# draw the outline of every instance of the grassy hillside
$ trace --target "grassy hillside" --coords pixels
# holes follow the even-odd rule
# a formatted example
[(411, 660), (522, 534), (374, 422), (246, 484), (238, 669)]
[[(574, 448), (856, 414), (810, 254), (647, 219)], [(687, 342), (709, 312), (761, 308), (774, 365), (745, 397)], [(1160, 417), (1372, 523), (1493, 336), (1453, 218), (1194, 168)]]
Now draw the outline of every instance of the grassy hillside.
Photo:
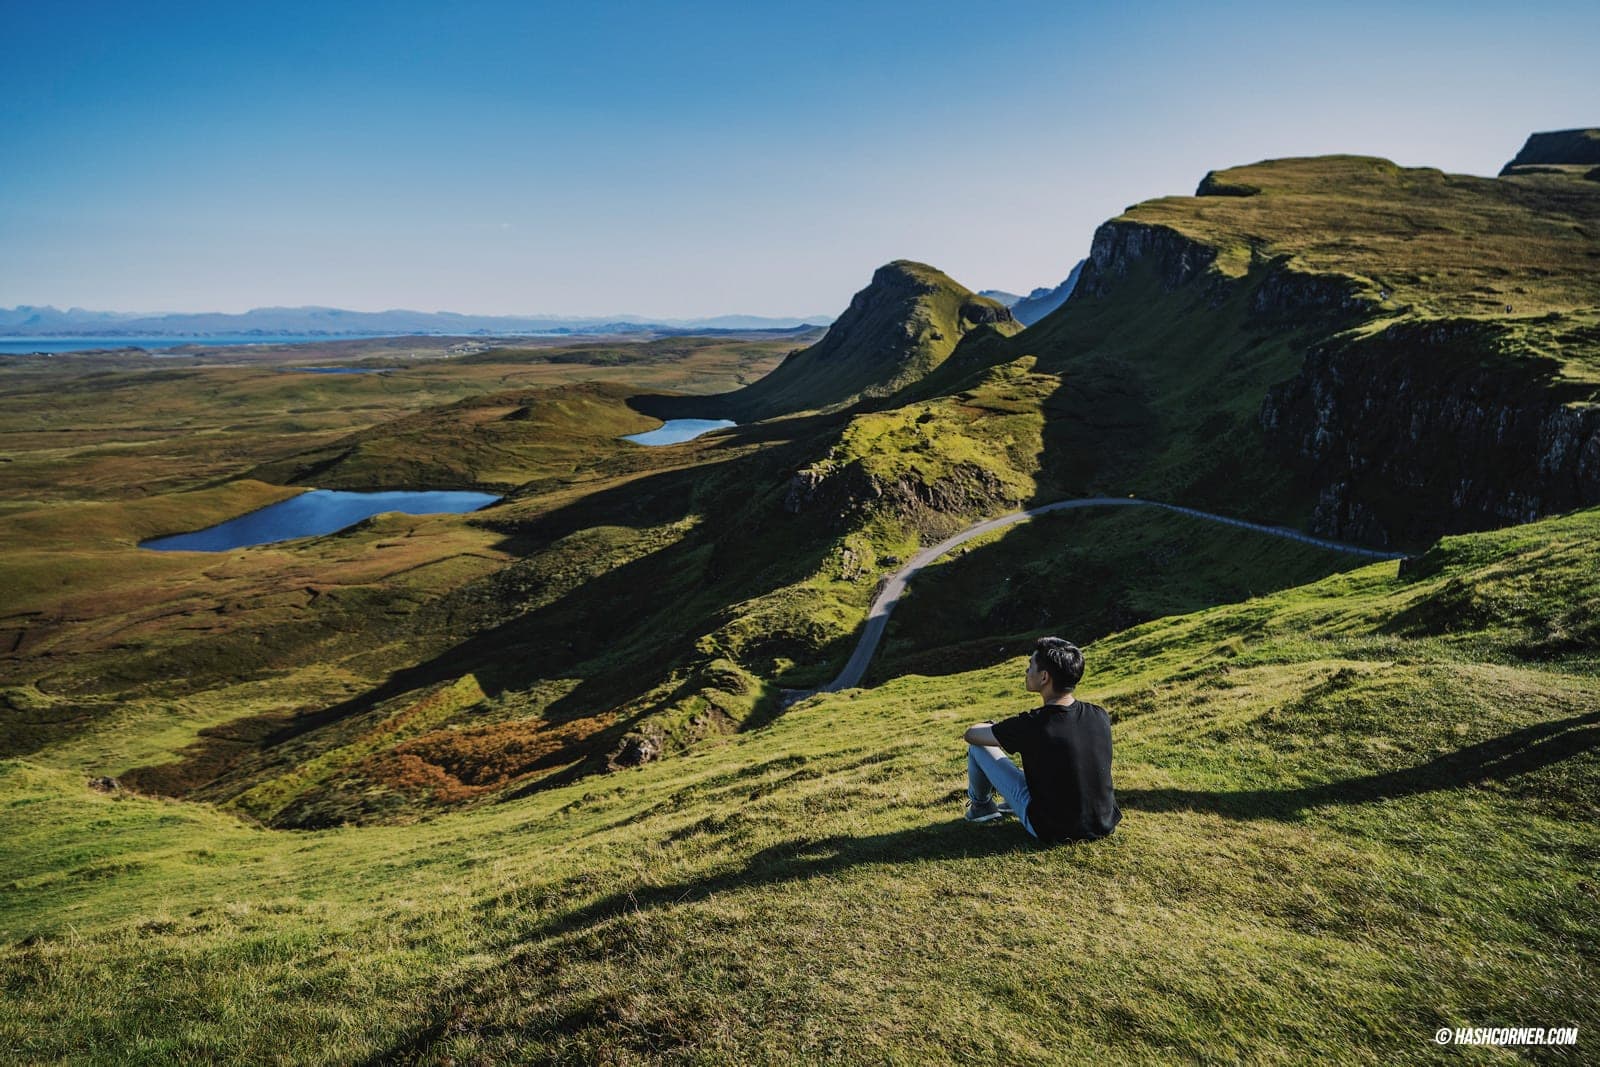
[[(779, 366), (761, 379), (737, 391), (694, 403), (693, 410), (748, 421), (801, 411), (835, 409), (861, 399), (887, 396), (934, 371), (970, 336), (1011, 335), (1022, 329), (1003, 304), (972, 292), (932, 266), (899, 259), (878, 269), (867, 287), (855, 294), (850, 304), (819, 341), (809, 347), (792, 351)], [(660, 409), (678, 414), (678, 407)]]
[(1118, 220), (1166, 227), (1218, 249), (1217, 271), (1239, 277), (1254, 263), (1283, 258), (1290, 269), (1351, 279), (1378, 307), (1436, 317), (1450, 315), (1504, 316), (1507, 303), (1518, 318), (1595, 309), (1594, 251), (1600, 235), (1600, 186), (1559, 176), (1532, 175), (1497, 179), (1445, 173), (1433, 168), (1406, 168), (1376, 157), (1327, 156), (1269, 161), (1212, 172), (1202, 182), (1195, 197), (1164, 197), (1135, 205)]
[[(796, 418), (727, 431), (668, 449), (645, 449), (613, 438), (650, 422), (633, 408), (644, 395), (614, 384), (587, 384), (481, 396), (402, 418), (256, 470), (260, 477), (369, 488), (422, 470), (421, 485), (473, 478), (498, 468), (522, 483), (502, 504), (472, 516), (376, 519), (331, 537), (227, 554), (150, 557), (135, 542), (218, 507), (225, 493), (45, 508), (0, 520), (9, 581), (30, 593), (3, 619), (16, 654), (0, 679), (21, 720), (4, 738), (8, 753), (24, 754), (72, 737), (60, 765), (125, 777), (140, 789), (207, 799), (276, 824), (309, 825), (397, 818), (679, 750), (702, 737), (763, 722), (779, 710), (780, 690), (825, 681), (848, 654), (877, 580), (922, 543), (1034, 494), (1040, 397), (1060, 384), (1021, 363), (995, 368), (971, 389), (906, 410)], [(83, 539), (95, 523), (107, 530), (99, 543)]]
[(958, 391), (988, 367), (1032, 356), (1035, 372), (1059, 375), (1062, 388), (1045, 402), (1039, 480), (1075, 492), (1130, 493), (1300, 526), (1343, 539), (1419, 549), (1443, 532), (1491, 527), (1600, 501), (1600, 479), (1582, 457), (1596, 428), (1600, 353), (1600, 183), (1547, 173), (1488, 179), (1406, 167), (1369, 157), (1336, 156), (1272, 161), (1207, 174), (1196, 195), (1144, 201), (1101, 227), (1081, 281), (1064, 307), (1015, 337), (967, 347), (901, 395), (907, 401)]
[(919, 574), (895, 611), (867, 681), (877, 684), (907, 673), (943, 675), (1012, 659), (1041, 633), (1066, 633), (1082, 643), (1157, 618), (1189, 612), (1298, 585), (1360, 565), (1356, 557), (1288, 540), (1163, 512), (1132, 508), (1054, 513), (972, 542)]
[(503, 494), (536, 480), (573, 475), (587, 465), (640, 450), (620, 437), (654, 428), (660, 422), (631, 408), (626, 402), (640, 390), (622, 383), (586, 383), (573, 385), (486, 393), (391, 420), (330, 443), (253, 469), (251, 476), (264, 481), (341, 489), (417, 489), (470, 487)]
[[(921, 545), (985, 516), (1074, 494), (1137, 495), (1302, 527), (1327, 516), (1327, 495), (1264, 429), (1265, 395), (1303, 371), (1318, 346), (1356, 345), (1389, 368), (1423, 367), (1432, 357), (1390, 327), (1423, 322), (1425, 309), (1364, 297), (1369, 264), (1405, 256), (1404, 219), (1435, 221), (1414, 262), (1460, 262), (1471, 237), (1509, 264), (1516, 234), (1587, 200), (1540, 177), (1466, 181), (1350, 157), (1262, 164), (1208, 176), (1202, 196), (1150, 202), (1104, 228), (1079, 290), (1063, 310), (1021, 334), (971, 293), (930, 268), (902, 261), (886, 266), (821, 342), (788, 358), (749, 393), (814, 407), (883, 391), (837, 413), (772, 419), (664, 450), (616, 441), (677, 406), (715, 405), (720, 396), (671, 396), (621, 380), (557, 385), (569, 377), (624, 375), (696, 389), (776, 357), (768, 342), (684, 340), (479, 353), (376, 377), (279, 374), (257, 368), (100, 366), (19, 381), (7, 419), (25, 469), (7, 500), (5, 579), (20, 593), (0, 622), (13, 654), (0, 679), (15, 717), (3, 738), (8, 754), (71, 751), (56, 765), (124, 775), (146, 789), (205, 798), (281, 826), (395, 820), (679, 752), (718, 734), (760, 727), (782, 711), (782, 691), (825, 681), (848, 653), (877, 581)], [(1253, 565), (1214, 530), (1104, 518), (1110, 536), (1042, 561), (1044, 527), (1015, 532), (921, 584), (898, 618), (878, 674), (981, 666), (1048, 615), (1078, 566), (1095, 577), (1097, 596), (1065, 621), (1089, 635), (1311, 579), (1344, 562), (1281, 545)], [(214, 557), (150, 560), (133, 542), (223, 506), (280, 491), (238, 476), (272, 483), (360, 488), (481, 486), (509, 492), (506, 502), (475, 517), (380, 521), (313, 542)], [(1570, 317), (1585, 239), (1546, 228), (1549, 264), (1516, 274)], [(1508, 366), (1532, 383), (1514, 399), (1535, 407), (1549, 392), (1553, 361), (1482, 339), (1448, 341), (1451, 360)], [(1439, 520), (1428, 495), (1456, 491), (1449, 479), (1417, 489), (1369, 478), (1344, 482), (1414, 520), (1401, 544), (1424, 547)], [(82, 399), (73, 427), (100, 425), (101, 445), (64, 445), (47, 398), (62, 389)], [(1490, 317), (1481, 325), (1524, 340), (1550, 324)], [(1373, 439), (1412, 423), (1399, 412), (1360, 432)], [(1471, 234), (1459, 223), (1478, 202), (1494, 204)], [(1436, 453), (1463, 451), (1449, 434), (1431, 434)], [(996, 587), (1016, 576), (1031, 593), (1010, 597)], [(1378, 450), (1404, 457), (1404, 440)]]
[(26, 759), (0, 764), (6, 895), (0, 909), (0, 1040), (22, 1058), (469, 1062), (476, 1057), (590, 1061), (1054, 1059), (1422, 1062), (1438, 1026), (1573, 1025), (1592, 1038), (1600, 906), (1591, 871), (1600, 836), (1596, 655), (1598, 511), (1444, 541), (1403, 575), (1386, 562), (1238, 604), (1153, 621), (1093, 642), (1082, 695), (1112, 708), (1123, 825), (1104, 843), (1044, 849), (1030, 846), (1014, 821), (976, 828), (960, 821), (963, 726), (1024, 708), (1020, 657), (987, 670), (813, 698), (764, 728), (711, 741), (686, 757), (410, 826), (287, 834), (250, 828), (206, 806), (90, 791), (81, 776)]
[[(1326, 503), (1262, 429), (1263, 394), (1299, 371), (1313, 347), (1352, 336), (1399, 367), (1419, 356), (1374, 326), (1423, 314), (1359, 300), (1361, 257), (1395, 256), (1386, 206), (1367, 229), (1349, 226), (1363, 203), (1435, 205), (1441, 220), (1499, 189), (1554, 210), (1534, 178), (1472, 183), (1340, 157), (1259, 165), (1209, 176), (1204, 196), (1151, 202), (1112, 224), (1065, 309), (1015, 337), (963, 288), (921, 264), (891, 263), (824, 338), (751, 387), (777, 396), (829, 371), (858, 395), (857, 369), (894, 394), (831, 415), (778, 418), (665, 450), (615, 440), (676, 406), (717, 402), (611, 382), (551, 386), (551, 373), (598, 374), (636, 353), (635, 373), (702, 387), (730, 364), (771, 351), (736, 340), (482, 353), (379, 377), (332, 379), (225, 368), (113, 372), (63, 379), (104, 423), (115, 462), (173, 473), (145, 490), (194, 485), (182, 462), (203, 434), (225, 444), (209, 473), (249, 473), (268, 482), (358, 488), (480, 486), (510, 492), (506, 503), (472, 518), (377, 522), (310, 544), (150, 564), (126, 531), (92, 547), (80, 535), (101, 526), (145, 530), (128, 504), (113, 512), (13, 503), (6, 576), (25, 595), (0, 622), (13, 645), (5, 699), (20, 710), (5, 751), (23, 755), (71, 734), (97, 770), (290, 826), (400, 819), (683, 750), (713, 735), (755, 727), (781, 712), (781, 691), (824, 681), (846, 656), (878, 579), (927, 542), (989, 515), (1078, 493), (1143, 496), (1303, 527)], [(1098, 595), (1067, 621), (1087, 635), (1292, 584), (1345, 564), (1283, 545), (1256, 565), (1243, 565), (1236, 543), (1157, 522), (1125, 529), (1106, 517), (1111, 536), (1055, 561), (1039, 559), (1043, 529), (1017, 531), (951, 570), (950, 593), (933, 572), (900, 613), (878, 674), (981, 666), (1034, 626), (1070, 584), (1068, 562), (1095, 576)], [(127, 495), (125, 467), (80, 448), (55, 453), (42, 435), (28, 461), (66, 474), (59, 490), (80, 496)], [(225, 396), (235, 424), (174, 434)], [(13, 421), (47, 419), (43, 386), (19, 395)], [(1575, 264), (1565, 243), (1564, 256), (1541, 292), (1557, 301)], [(145, 723), (160, 743), (113, 741), (127, 723)], [(1483, 225), (1499, 242), (1521, 209), (1510, 205)], [(1312, 223), (1347, 232), (1330, 261)], [(184, 513), (164, 492), (139, 514)], [(1234, 246), (1251, 249), (1242, 277), (1230, 274)], [(1014, 576), (1033, 591), (1017, 598), (995, 588)], [(1392, 510), (1427, 495), (1389, 488)], [(273, 423), (292, 409), (315, 433)], [(1457, 358), (1501, 359), (1492, 345)], [(1536, 329), (1491, 318), (1492, 329)], [(140, 443), (141, 425), (164, 443)]]

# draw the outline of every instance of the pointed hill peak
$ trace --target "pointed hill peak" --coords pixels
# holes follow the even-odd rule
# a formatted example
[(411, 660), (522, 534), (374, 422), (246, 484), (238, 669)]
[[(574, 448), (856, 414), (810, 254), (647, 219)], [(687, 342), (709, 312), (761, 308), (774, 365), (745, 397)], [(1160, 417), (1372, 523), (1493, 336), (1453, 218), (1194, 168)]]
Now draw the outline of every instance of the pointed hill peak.
[(823, 337), (809, 348), (795, 351), (767, 376), (737, 392), (700, 400), (698, 410), (713, 410), (745, 422), (800, 411), (837, 409), (863, 398), (888, 396), (925, 376), (945, 361), (966, 338), (980, 334), (1012, 335), (1022, 328), (1003, 303), (975, 293), (932, 266), (911, 260), (896, 260), (878, 268)]

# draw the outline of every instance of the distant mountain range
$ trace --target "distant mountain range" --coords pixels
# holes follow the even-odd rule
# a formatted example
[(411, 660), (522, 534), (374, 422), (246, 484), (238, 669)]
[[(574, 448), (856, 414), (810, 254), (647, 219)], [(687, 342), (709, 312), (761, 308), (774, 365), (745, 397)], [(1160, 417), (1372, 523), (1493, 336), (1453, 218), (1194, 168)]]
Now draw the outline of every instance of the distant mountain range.
[(160, 314), (94, 311), (76, 308), (20, 306), (10, 309), (0, 308), (0, 334), (15, 336), (58, 336), (133, 337), (235, 334), (286, 335), (424, 334), (611, 333), (667, 328), (674, 329), (763, 330), (832, 323), (832, 315), (818, 315), (805, 318), (729, 315), (691, 319), (654, 319), (631, 315), (604, 317), (563, 317), (551, 315), (489, 316), (403, 310), (363, 312), (326, 307), (259, 308), (238, 314), (214, 313)]
[(1024, 326), (1028, 326), (1042, 319), (1064, 303), (1073, 291), (1086, 261), (1080, 260), (1061, 284), (1053, 288), (1036, 288), (1025, 297), (1018, 298), (1009, 305), (1015, 318)]

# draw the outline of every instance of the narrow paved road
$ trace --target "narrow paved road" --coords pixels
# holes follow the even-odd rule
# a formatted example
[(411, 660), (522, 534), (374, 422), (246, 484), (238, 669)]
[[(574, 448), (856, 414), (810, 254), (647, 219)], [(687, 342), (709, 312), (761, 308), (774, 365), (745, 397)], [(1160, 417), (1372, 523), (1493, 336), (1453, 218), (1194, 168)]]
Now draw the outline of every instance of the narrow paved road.
[[(1051, 512), (1072, 508), (1111, 506), (1156, 507), (1202, 519), (1293, 540), (1331, 550), (1382, 560), (1403, 558), (1404, 553), (1391, 553), (1313, 537), (1293, 529), (1263, 525), (1217, 515), (1191, 508), (1134, 498), (1095, 497), (1064, 500), (994, 518), (977, 524), (919, 553), (889, 578), (871, 606), (864, 631), (851, 658), (838, 676), (819, 692), (833, 692), (859, 685), (883, 635), (891, 612), (910, 580), (919, 570), (960, 545), (984, 534)], [(797, 693), (789, 699), (793, 700), (809, 694)]]

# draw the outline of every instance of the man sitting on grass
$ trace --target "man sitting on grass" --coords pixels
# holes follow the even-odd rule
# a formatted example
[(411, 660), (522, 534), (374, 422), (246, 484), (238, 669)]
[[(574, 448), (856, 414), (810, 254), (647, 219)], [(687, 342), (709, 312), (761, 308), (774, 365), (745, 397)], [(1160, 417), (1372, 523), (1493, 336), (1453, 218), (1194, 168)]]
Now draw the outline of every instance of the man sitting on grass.
[[(1075, 699), (1072, 692), (1084, 673), (1083, 654), (1075, 645), (1056, 636), (1037, 639), (1025, 676), (1026, 690), (1042, 694), (1042, 707), (996, 722), (976, 724), (967, 729), (969, 793), (966, 820), (981, 823), (999, 819), (1009, 811), (1017, 813), (1027, 833), (1045, 843), (1102, 838), (1112, 832), (1121, 817), (1111, 783), (1111, 738), (1108, 712), (1098, 705)], [(1021, 770), (1004, 753), (1018, 753), (1024, 762)], [(996, 803), (991, 794), (998, 790), (1008, 807)]]

